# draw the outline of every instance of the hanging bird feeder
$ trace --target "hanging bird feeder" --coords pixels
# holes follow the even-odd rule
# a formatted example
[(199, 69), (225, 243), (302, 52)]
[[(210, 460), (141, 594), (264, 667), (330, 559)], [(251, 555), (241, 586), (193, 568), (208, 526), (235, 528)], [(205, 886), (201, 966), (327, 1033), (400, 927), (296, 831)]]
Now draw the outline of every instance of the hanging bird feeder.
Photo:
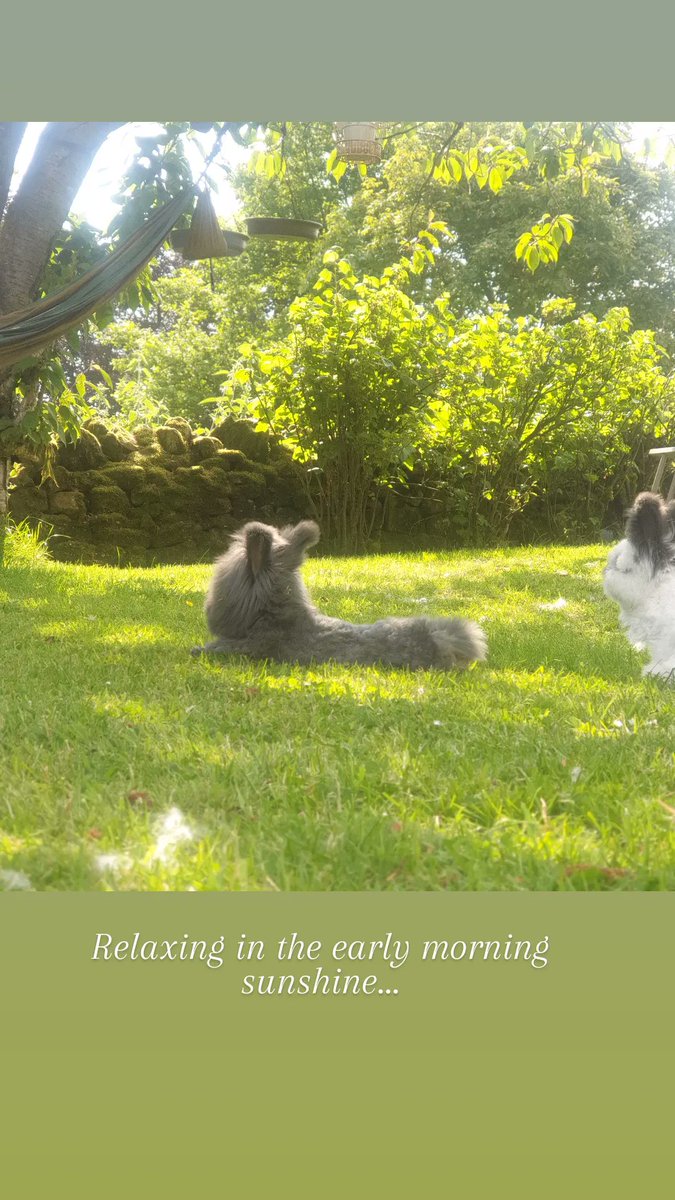
[(236, 257), (243, 253), (246, 249), (249, 239), (248, 235), (236, 231), (226, 230), (222, 232), (227, 245), (227, 257)]
[(291, 218), (257, 217), (247, 219), (246, 223), (249, 236), (268, 240), (307, 241), (317, 240), (322, 229), (321, 223), (317, 221)]
[(234, 231), (222, 231), (219, 224), (209, 193), (204, 190), (199, 194), (189, 229), (174, 230), (171, 236), (172, 247), (188, 260), (209, 260), (211, 289), (215, 292), (215, 281), (213, 265), (213, 258), (235, 257), (239, 255), (247, 248), (248, 236)]
[(183, 253), (185, 257), (196, 260), (204, 260), (228, 256), (228, 246), (218, 221), (209, 192), (205, 190), (199, 193), (198, 198), (184, 245)]
[(369, 165), (379, 162), (381, 158), (382, 148), (377, 138), (377, 124), (373, 122), (334, 122), (333, 134), (340, 158), (344, 161)]
[[(248, 235), (234, 230), (223, 230), (222, 234), (227, 247), (226, 253), (220, 253), (217, 257), (237, 257), (245, 251), (249, 240)], [(190, 229), (177, 229), (172, 231), (170, 238), (172, 248), (186, 258), (190, 257), (186, 251), (187, 240), (190, 234)]]
[[(315, 241), (320, 235), (323, 229), (322, 222), (300, 216), (294, 215), (290, 217), (257, 216), (246, 219), (247, 232), (251, 237), (273, 241)], [(296, 214), (298, 210), (298, 199), (292, 187), (287, 174), (282, 170), (280, 173), (287, 188), (291, 204), (291, 210)], [(285, 167), (283, 146), (287, 131), (286, 124), (284, 123), (280, 143), (283, 166)]]

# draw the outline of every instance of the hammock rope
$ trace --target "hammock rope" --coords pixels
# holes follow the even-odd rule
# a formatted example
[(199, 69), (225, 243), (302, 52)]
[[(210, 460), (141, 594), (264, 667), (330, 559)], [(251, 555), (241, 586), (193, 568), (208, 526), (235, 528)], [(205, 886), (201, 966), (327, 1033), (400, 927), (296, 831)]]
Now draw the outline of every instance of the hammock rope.
[(193, 200), (198, 184), (181, 192), (153, 213), (134, 234), (93, 268), (67, 287), (28, 307), (0, 316), (0, 368), (10, 366), (43, 349), (80, 323), (122, 290), (154, 256), (179, 218)]

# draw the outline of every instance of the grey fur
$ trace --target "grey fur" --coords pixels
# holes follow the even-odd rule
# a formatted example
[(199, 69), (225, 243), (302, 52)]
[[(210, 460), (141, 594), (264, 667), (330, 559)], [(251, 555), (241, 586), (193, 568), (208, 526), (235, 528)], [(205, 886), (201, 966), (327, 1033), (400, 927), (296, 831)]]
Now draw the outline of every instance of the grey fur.
[(280, 530), (257, 522), (250, 522), (234, 535), (228, 551), (217, 560), (205, 603), (207, 623), (214, 640), (201, 647), (195, 647), (191, 653), (240, 654), (253, 658), (304, 664), (334, 660), (341, 663), (382, 664), (413, 669), (436, 667), (442, 669), (463, 668), (486, 657), (486, 637), (478, 625), (460, 618), (390, 617), (371, 624), (357, 625), (319, 613), (312, 603), (299, 572), (307, 550), (319, 540), (319, 526), (308, 520), (297, 525)]

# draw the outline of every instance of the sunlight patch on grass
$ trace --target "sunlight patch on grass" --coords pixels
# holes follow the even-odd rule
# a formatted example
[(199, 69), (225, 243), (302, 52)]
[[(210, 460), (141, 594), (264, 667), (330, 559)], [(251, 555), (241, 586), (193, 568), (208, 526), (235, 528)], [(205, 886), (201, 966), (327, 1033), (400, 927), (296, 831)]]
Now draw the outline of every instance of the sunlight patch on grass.
[(44, 638), (53, 638), (59, 640), (80, 636), (83, 630), (81, 622), (76, 620), (62, 620), (58, 621), (47, 622), (36, 627), (36, 632)]
[[(9, 687), (0, 714), (0, 869), (22, 872), (36, 889), (378, 889), (671, 888), (675, 886), (675, 823), (667, 810), (674, 793), (675, 692), (640, 677), (641, 657), (629, 646), (600, 584), (606, 548), (590, 546), (347, 559), (312, 558), (304, 572), (315, 600), (333, 614), (363, 622), (391, 614), (460, 614), (484, 620), (490, 643), (489, 661), (466, 673), (414, 672), (324, 664), (311, 668), (226, 659), (217, 663), (190, 659), (190, 646), (204, 640), (203, 596), (211, 570), (207, 564), (142, 570), (48, 564), (8, 569), (0, 596)], [(164, 862), (156, 852), (170, 810), (193, 836), (178, 841)], [(560, 597), (565, 609), (541, 611)]]
[(136, 643), (156, 644), (169, 642), (173, 641), (173, 636), (170, 631), (159, 625), (145, 625), (138, 623), (110, 627), (110, 628), (102, 633), (99, 639), (103, 645), (124, 645)]
[(20, 606), (25, 609), (35, 610), (48, 607), (48, 599), (46, 598), (28, 597), (20, 602)]
[(136, 724), (154, 724), (164, 727), (168, 715), (166, 710), (163, 706), (151, 704), (147, 701), (136, 698), (125, 698), (121, 696), (110, 694), (91, 694), (88, 699), (94, 711), (117, 720), (130, 721)]

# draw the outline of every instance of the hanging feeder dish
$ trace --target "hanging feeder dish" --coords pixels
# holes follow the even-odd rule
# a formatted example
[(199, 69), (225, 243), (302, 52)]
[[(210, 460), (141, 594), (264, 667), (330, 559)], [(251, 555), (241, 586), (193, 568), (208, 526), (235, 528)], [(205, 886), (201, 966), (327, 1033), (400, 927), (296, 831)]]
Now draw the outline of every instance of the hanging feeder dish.
[[(225, 253), (221, 253), (218, 257), (236, 257), (242, 254), (245, 250), (249, 240), (248, 235), (235, 231), (226, 230), (221, 231), (227, 247)], [(186, 258), (190, 257), (186, 252), (187, 241), (190, 234), (190, 229), (179, 229), (172, 231), (170, 238), (172, 248)]]
[(247, 219), (246, 223), (249, 236), (259, 238), (271, 240), (312, 241), (317, 239), (323, 227), (320, 222), (310, 220), (286, 218), (257, 217)]
[(373, 122), (335, 122), (333, 130), (334, 137), (340, 158), (347, 162), (351, 162), (371, 165), (381, 161), (382, 147), (377, 138), (377, 124)]
[(222, 232), (227, 245), (227, 256), (236, 257), (245, 251), (249, 240), (248, 235), (236, 231), (226, 230)]
[(210, 259), (228, 256), (228, 245), (219, 224), (211, 199), (210, 195), (207, 191), (203, 191), (199, 194), (192, 218), (191, 223), (182, 253), (189, 259), (200, 260)]

